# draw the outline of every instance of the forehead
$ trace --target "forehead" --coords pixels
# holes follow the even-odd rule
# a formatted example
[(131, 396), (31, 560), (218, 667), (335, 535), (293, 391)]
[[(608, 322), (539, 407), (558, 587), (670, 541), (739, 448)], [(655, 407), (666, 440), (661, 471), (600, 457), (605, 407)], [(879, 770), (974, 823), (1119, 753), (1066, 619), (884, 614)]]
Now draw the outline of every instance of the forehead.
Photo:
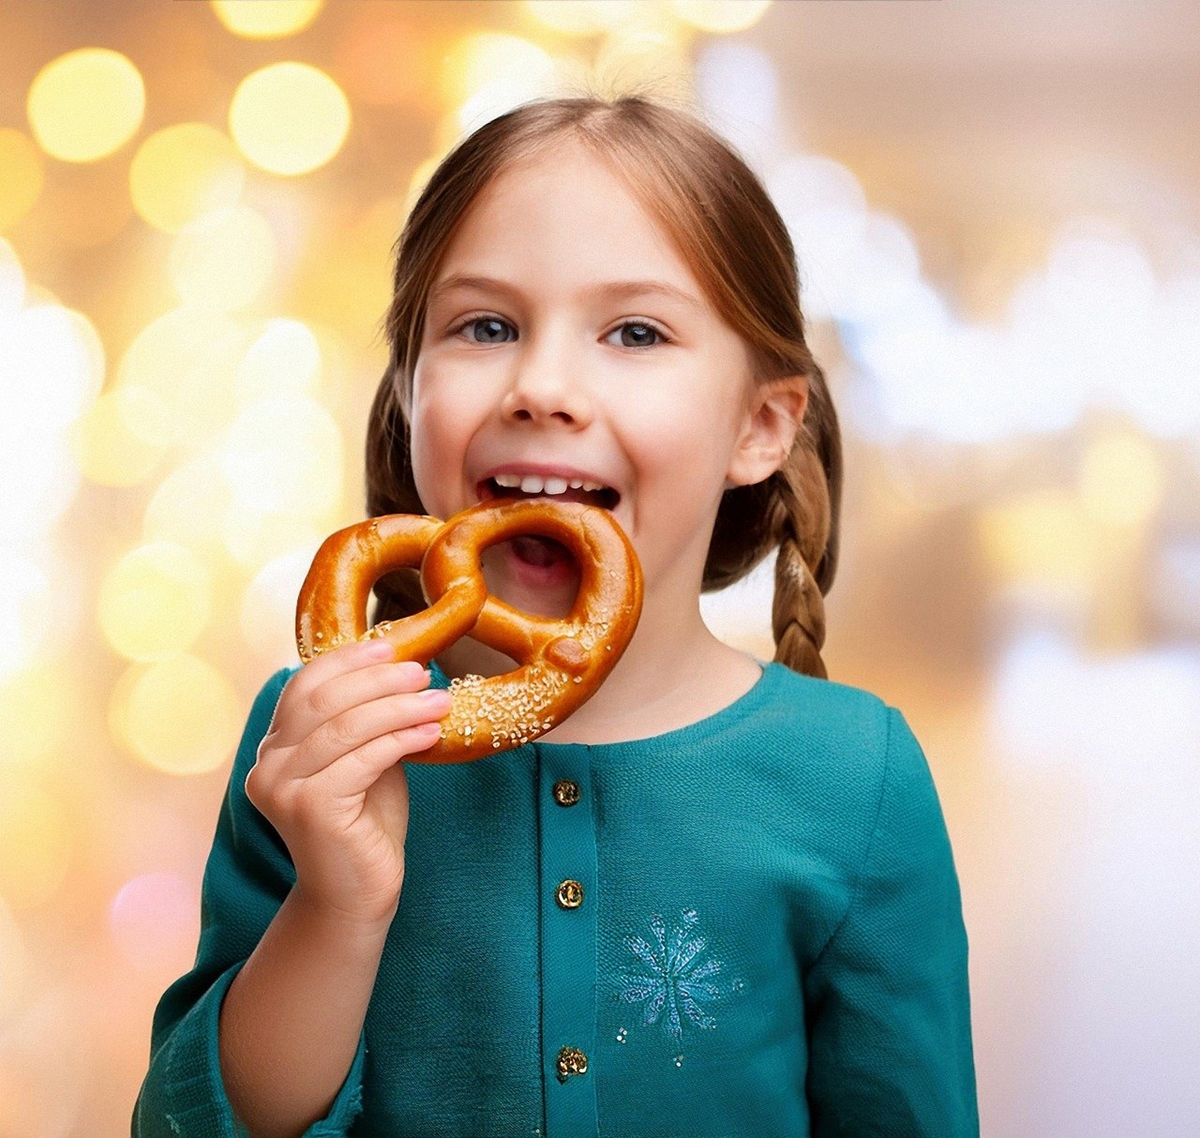
[(462, 219), (438, 268), (439, 281), (453, 274), (508, 275), (559, 287), (581, 279), (655, 279), (703, 295), (699, 284), (670, 234), (644, 205), (631, 185), (615, 168), (574, 140), (561, 142), (507, 165), (478, 195)]

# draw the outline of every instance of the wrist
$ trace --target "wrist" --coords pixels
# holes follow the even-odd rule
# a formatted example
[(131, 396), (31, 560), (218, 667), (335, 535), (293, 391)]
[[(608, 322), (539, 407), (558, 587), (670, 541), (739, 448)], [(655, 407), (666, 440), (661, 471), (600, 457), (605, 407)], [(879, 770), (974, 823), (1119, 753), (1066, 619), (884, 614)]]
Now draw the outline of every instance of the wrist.
[(297, 881), (285, 902), (304, 923), (337, 938), (349, 938), (369, 942), (377, 940), (382, 944), (398, 908), (400, 892), (398, 886), (392, 895), (357, 901), (331, 900), (307, 889), (301, 881)]

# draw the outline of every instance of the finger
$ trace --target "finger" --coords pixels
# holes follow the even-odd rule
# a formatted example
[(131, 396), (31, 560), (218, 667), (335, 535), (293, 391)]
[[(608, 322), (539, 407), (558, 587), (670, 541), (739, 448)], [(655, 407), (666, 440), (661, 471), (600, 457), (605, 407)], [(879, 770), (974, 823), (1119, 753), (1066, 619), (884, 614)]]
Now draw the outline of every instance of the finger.
[(419, 692), (393, 693), (353, 706), (317, 727), (293, 752), (288, 764), (288, 778), (307, 778), (379, 737), (426, 725), (434, 728), (431, 740), (440, 733), (440, 720), (449, 713), (451, 702), (450, 694), (443, 689), (427, 689)]
[(354, 641), (316, 657), (293, 674), (283, 688), (272, 723), (272, 730), (276, 729), (282, 719), (295, 719), (299, 709), (308, 702), (313, 691), (335, 678), (372, 665), (380, 665), (394, 656), (384, 641)]
[[(349, 665), (324, 676), (318, 674), (315, 682), (303, 672), (315, 667), (320, 660), (309, 665), (284, 688), (272, 726), (285, 746), (295, 744), (310, 734), (321, 724), (357, 705), (397, 692), (416, 692), (429, 687), (430, 673), (418, 662), (380, 662), (377, 656), (356, 652), (347, 655)], [(303, 677), (307, 682), (291, 685)]]
[(322, 653), (303, 666), (293, 679), (301, 689), (317, 685), (338, 674), (350, 671), (371, 662), (395, 661), (395, 650), (391, 644), (380, 638), (352, 641)]
[(439, 739), (441, 728), (437, 722), (427, 722), (395, 730), (376, 737), (330, 764), (316, 776), (331, 799), (343, 799), (365, 794), (383, 774), (405, 759), (428, 749)]

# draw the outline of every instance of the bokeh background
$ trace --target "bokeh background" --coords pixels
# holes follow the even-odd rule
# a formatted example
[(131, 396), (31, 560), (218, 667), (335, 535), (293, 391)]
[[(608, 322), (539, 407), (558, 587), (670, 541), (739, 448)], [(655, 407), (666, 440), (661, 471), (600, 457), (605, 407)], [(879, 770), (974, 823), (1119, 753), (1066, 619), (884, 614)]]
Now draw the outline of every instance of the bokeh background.
[[(362, 435), (368, 403), (385, 358), (378, 327), (388, 296), (388, 250), (430, 165), (466, 130), (523, 99), (551, 91), (644, 89), (692, 101), (747, 154), (773, 192), (799, 247), (808, 316), (842, 416), (847, 467), (841, 568), (827, 603), (830, 677), (872, 690), (904, 711), (930, 757), (955, 843), (971, 937), (975, 1033), (984, 1134), (996, 1138), (1146, 1138), (1200, 1134), (1200, 211), (1200, 9), (1190, 0), (880, 0), (639, 0), (457, 3), (390, 0), (47, 0), (0, 4), (0, 1136), (121, 1135), (146, 1064), (155, 999), (192, 960), (200, 878), (235, 740), (254, 692), (274, 668), (293, 661), (292, 612), (299, 581), (320, 538), (361, 516)], [(705, 604), (709, 620), (732, 641), (768, 655), (768, 584), (761, 575)]]

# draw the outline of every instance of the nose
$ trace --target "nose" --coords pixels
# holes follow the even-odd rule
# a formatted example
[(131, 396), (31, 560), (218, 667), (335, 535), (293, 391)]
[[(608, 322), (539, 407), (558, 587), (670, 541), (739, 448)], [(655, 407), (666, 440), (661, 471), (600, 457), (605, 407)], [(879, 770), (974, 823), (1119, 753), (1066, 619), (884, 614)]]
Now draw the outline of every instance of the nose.
[(510, 384), (501, 401), (501, 413), (507, 421), (561, 426), (579, 429), (590, 423), (592, 416), (591, 404), (578, 369), (581, 362), (562, 346), (557, 347), (546, 338), (542, 343), (527, 342), (526, 350), (516, 360)]

